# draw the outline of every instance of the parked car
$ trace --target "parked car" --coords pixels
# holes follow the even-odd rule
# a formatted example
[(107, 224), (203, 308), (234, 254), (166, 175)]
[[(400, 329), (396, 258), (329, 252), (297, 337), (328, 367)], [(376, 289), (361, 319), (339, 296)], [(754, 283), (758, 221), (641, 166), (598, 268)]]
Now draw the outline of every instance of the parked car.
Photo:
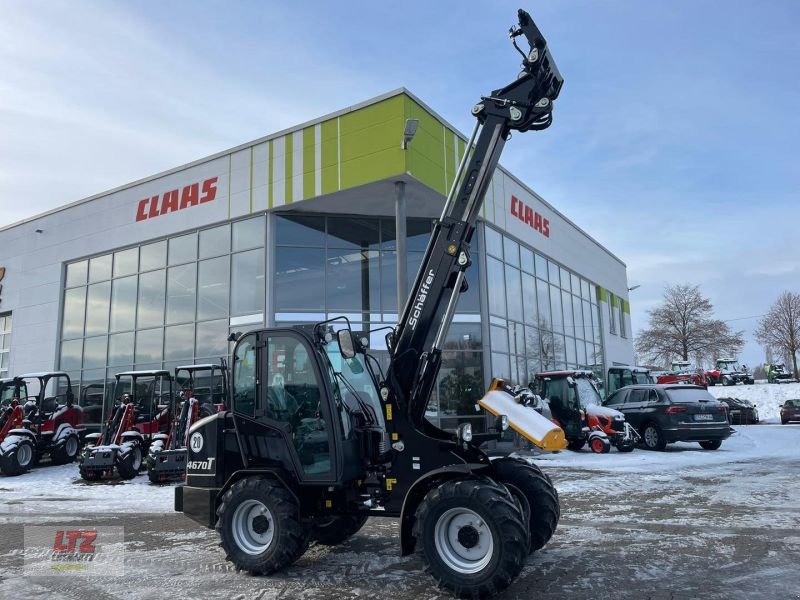
[(780, 408), (781, 423), (785, 424), (791, 421), (800, 421), (800, 399), (791, 399), (786, 401)]
[(728, 408), (728, 414), (729, 420), (732, 425), (740, 425), (755, 424), (759, 423), (759, 417), (756, 405), (747, 400), (735, 398), (718, 398), (718, 401), (724, 403)]
[(668, 443), (683, 441), (698, 441), (703, 449), (716, 450), (731, 433), (726, 406), (717, 400), (705, 389), (699, 386), (684, 384), (651, 384), (627, 386), (618, 390), (605, 401), (604, 405), (618, 410), (624, 414), (627, 421), (637, 429), (646, 448), (653, 450), (663, 450)]

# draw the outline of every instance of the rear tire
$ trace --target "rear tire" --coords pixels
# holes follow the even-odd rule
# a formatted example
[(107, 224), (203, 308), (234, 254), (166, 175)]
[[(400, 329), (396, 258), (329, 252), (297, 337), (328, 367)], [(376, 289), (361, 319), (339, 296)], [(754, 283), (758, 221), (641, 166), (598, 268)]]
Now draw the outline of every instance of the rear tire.
[(134, 444), (133, 448), (121, 459), (117, 460), (117, 470), (121, 479), (126, 480), (134, 479), (138, 474), (142, 464), (142, 450), (140, 444)]
[(666, 441), (660, 427), (656, 424), (651, 422), (646, 424), (642, 432), (642, 440), (646, 448), (650, 450), (663, 451), (666, 447)]
[(417, 509), (414, 532), (423, 562), (440, 587), (462, 598), (484, 598), (495, 595), (509, 586), (522, 570), (528, 553), (529, 537), (521, 513), (504, 488), (487, 482), (475, 480), (458, 480), (446, 482), (428, 492)]
[(337, 515), (322, 523), (316, 524), (312, 527), (311, 534), (311, 539), (320, 544), (328, 546), (335, 546), (341, 544), (354, 535), (361, 529), (366, 522), (368, 517), (367, 515)]
[(36, 452), (34, 445), (30, 439), (24, 438), (18, 443), (16, 447), (7, 454), (3, 456), (0, 462), (0, 471), (7, 476), (16, 476), (27, 472), (35, 462)]
[(703, 441), (699, 442), (701, 447), (706, 450), (716, 450), (721, 447), (722, 441), (720, 440), (711, 440), (709, 441)]
[(78, 436), (74, 435), (70, 435), (64, 442), (64, 443), (54, 447), (53, 452), (51, 454), (51, 460), (54, 465), (60, 465), (74, 462), (78, 455), (80, 444)]
[(573, 451), (577, 451), (581, 450), (584, 446), (586, 442), (585, 438), (578, 439), (568, 440), (567, 448)]
[(539, 550), (549, 541), (556, 529), (560, 518), (560, 506), (558, 493), (549, 477), (541, 471), (539, 467), (526, 461), (512, 458), (504, 458), (492, 462), (494, 477), (506, 486), (513, 495), (523, 494), (529, 508), (527, 516), (530, 541), (529, 554)]
[(308, 547), (309, 533), (299, 520), (299, 507), (287, 490), (273, 480), (254, 477), (249, 477), (237, 482), (226, 491), (218, 508), (216, 525), (226, 557), (238, 569), (247, 571), (254, 575), (268, 575), (289, 566), (302, 556)]
[(596, 436), (590, 440), (589, 444), (591, 449), (593, 453), (601, 454), (610, 452), (611, 445), (608, 439)]

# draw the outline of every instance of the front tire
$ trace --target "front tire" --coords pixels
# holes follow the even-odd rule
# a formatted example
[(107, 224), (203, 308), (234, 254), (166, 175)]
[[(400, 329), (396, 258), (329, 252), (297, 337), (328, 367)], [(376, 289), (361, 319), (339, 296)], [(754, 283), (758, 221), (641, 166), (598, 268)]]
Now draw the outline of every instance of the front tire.
[(121, 479), (126, 480), (134, 479), (138, 474), (142, 464), (142, 451), (141, 447), (138, 443), (133, 445), (133, 446), (125, 456), (118, 460), (117, 465), (117, 470)]
[(320, 544), (328, 546), (335, 546), (341, 544), (354, 535), (361, 529), (366, 522), (368, 517), (367, 515), (336, 515), (324, 522), (314, 525), (311, 532), (311, 536), (312, 540)]
[(598, 436), (594, 436), (596, 437), (591, 438), (589, 444), (591, 449), (593, 453), (599, 454), (608, 453), (610, 452), (611, 444), (608, 439)]
[(4, 475), (13, 476), (23, 474), (28, 471), (34, 463), (36, 455), (36, 450), (31, 440), (26, 438), (21, 440), (14, 449), (4, 456), (0, 462), (0, 469)]
[(711, 440), (709, 441), (703, 441), (699, 442), (701, 447), (706, 450), (716, 450), (721, 447), (722, 441), (720, 440)]
[(642, 432), (642, 440), (646, 448), (650, 450), (663, 451), (666, 447), (666, 441), (660, 427), (656, 424), (651, 422), (652, 423), (647, 423)]
[(558, 493), (549, 477), (541, 471), (539, 467), (526, 461), (512, 458), (504, 458), (492, 462), (494, 477), (506, 486), (513, 495), (521, 494), (526, 501), (528, 507), (527, 516), (530, 541), (529, 554), (539, 550), (549, 541), (556, 529), (560, 518), (560, 506)]
[(498, 593), (509, 586), (523, 568), (528, 551), (529, 539), (521, 511), (503, 488), (487, 482), (475, 480), (447, 481), (428, 492), (417, 509), (414, 528), (417, 545), (426, 568), (441, 587), (462, 598), (485, 598)]
[(51, 455), (51, 460), (54, 465), (60, 465), (74, 462), (78, 455), (80, 444), (78, 436), (74, 435), (69, 435), (64, 443), (55, 447)]
[(237, 482), (226, 491), (218, 508), (216, 525), (226, 557), (238, 569), (247, 571), (255, 575), (267, 575), (280, 570), (294, 563), (308, 549), (309, 533), (299, 520), (299, 508), (295, 500), (280, 484), (268, 479), (250, 477)]

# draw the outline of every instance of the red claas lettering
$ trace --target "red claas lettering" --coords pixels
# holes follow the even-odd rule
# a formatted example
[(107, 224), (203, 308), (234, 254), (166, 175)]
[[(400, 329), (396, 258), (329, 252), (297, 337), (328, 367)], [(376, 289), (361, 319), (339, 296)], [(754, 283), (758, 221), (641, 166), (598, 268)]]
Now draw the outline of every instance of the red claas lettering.
[(216, 198), (218, 177), (212, 177), (201, 182), (193, 183), (182, 188), (167, 191), (162, 194), (142, 199), (137, 203), (136, 218), (137, 222), (163, 215), (203, 203), (211, 202)]
[(516, 217), (521, 221), (548, 238), (550, 237), (549, 220), (545, 218), (539, 213), (533, 210), (532, 207), (526, 205), (515, 196), (511, 196), (511, 214)]

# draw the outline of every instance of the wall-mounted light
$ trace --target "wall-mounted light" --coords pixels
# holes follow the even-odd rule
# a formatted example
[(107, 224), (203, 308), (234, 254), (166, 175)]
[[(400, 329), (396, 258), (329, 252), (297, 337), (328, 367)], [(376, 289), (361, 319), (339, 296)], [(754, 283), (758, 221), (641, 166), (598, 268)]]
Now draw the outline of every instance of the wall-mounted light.
[(35, 233), (39, 234), (43, 233), (43, 230), (41, 229), (37, 229), (36, 228)]
[(404, 131), (403, 136), (403, 141), (400, 147), (404, 150), (406, 150), (410, 141), (412, 140), (417, 130), (419, 123), (419, 119), (406, 119)]
[(637, 289), (642, 286), (640, 285), (637, 285), (627, 288), (628, 291), (632, 291)]

